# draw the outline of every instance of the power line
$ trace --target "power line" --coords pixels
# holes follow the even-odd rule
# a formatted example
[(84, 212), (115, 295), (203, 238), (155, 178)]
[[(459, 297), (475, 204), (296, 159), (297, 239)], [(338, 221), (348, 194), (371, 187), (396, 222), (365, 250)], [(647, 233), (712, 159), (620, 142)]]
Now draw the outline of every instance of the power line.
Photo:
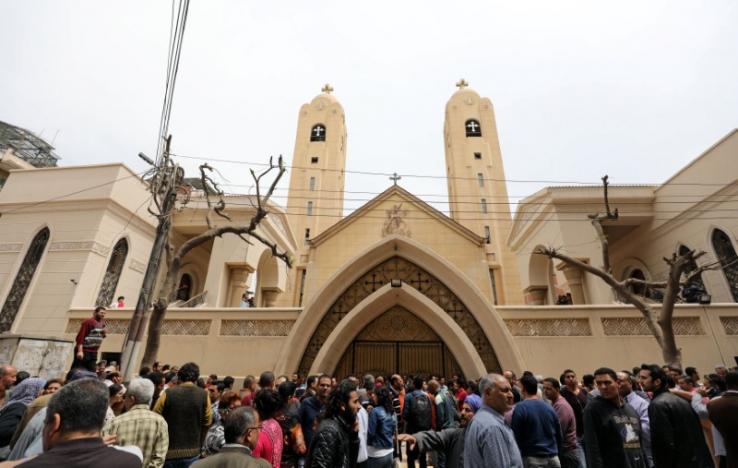
[(129, 178), (142, 176), (149, 171), (143, 171), (143, 172), (126, 176), (121, 178), (117, 178), (103, 183), (91, 186), (78, 190), (44, 200), (28, 205), (24, 205), (14, 209), (0, 213), (3, 215), (13, 213), (48, 203), (91, 190), (106, 186)]
[[(397, 175), (407, 178), (418, 178), (452, 180), (487, 181), (493, 182), (524, 183), (558, 184), (567, 185), (601, 187), (602, 183), (600, 181), (596, 182), (553, 180), (513, 179), (502, 179), (488, 178), (468, 177), (421, 174), (403, 173)], [(389, 177), (395, 175), (395, 173), (367, 171), (347, 170), (324, 168), (319, 168), (307, 166), (286, 165), (285, 168), (305, 170), (315, 170), (320, 171), (374, 176)], [(220, 158), (195, 156), (172, 153), (172, 156), (189, 159), (234, 164), (257, 166), (268, 166), (268, 163), (232, 160)], [(669, 185), (680, 186), (724, 186), (728, 183), (707, 183), (701, 182), (679, 183), (674, 182)], [(658, 183), (629, 183), (627, 184), (619, 184), (611, 186), (612, 188), (634, 186), (658, 186)]]

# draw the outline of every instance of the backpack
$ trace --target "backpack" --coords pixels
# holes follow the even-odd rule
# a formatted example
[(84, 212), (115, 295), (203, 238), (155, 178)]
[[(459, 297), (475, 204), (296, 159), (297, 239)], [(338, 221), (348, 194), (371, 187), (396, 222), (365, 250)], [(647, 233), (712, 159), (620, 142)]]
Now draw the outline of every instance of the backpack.
[(433, 410), (432, 406), (434, 403), (424, 394), (420, 395), (414, 394), (410, 404), (409, 413), (408, 411), (409, 426), (412, 428), (413, 432), (428, 430), (432, 429), (433, 423)]

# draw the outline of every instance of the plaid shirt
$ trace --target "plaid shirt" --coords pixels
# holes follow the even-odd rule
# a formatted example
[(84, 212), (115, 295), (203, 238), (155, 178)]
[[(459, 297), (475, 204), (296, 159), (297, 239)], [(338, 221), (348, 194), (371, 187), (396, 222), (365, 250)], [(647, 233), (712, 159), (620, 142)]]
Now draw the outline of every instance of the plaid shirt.
[(128, 411), (115, 418), (103, 428), (103, 436), (110, 435), (117, 435), (116, 445), (134, 445), (139, 447), (143, 453), (144, 460), (143, 468), (161, 468), (164, 464), (169, 444), (168, 425), (162, 416), (150, 410), (147, 404), (136, 404)]

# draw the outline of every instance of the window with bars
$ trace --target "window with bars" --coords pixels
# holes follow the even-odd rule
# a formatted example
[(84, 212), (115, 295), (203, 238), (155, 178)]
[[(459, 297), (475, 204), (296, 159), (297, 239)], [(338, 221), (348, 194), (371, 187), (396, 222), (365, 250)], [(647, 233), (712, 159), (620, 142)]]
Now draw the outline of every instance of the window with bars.
[(481, 213), (486, 214), (488, 213), (488, 209), (487, 202), (485, 198), (482, 198), (480, 202)]
[(719, 229), (715, 229), (712, 234), (712, 240), (713, 248), (729, 287), (734, 301), (738, 303), (738, 256), (732, 242), (731, 238), (723, 231)]
[(314, 177), (310, 177), (309, 182), (309, 190), (314, 192), (316, 183), (316, 178)]
[(477, 173), (477, 177), (478, 183), (480, 188), (484, 187), (484, 177), (482, 173)]
[(312, 216), (313, 214), (313, 203), (312, 201), (308, 201), (307, 204), (307, 208), (306, 213), (308, 216)]

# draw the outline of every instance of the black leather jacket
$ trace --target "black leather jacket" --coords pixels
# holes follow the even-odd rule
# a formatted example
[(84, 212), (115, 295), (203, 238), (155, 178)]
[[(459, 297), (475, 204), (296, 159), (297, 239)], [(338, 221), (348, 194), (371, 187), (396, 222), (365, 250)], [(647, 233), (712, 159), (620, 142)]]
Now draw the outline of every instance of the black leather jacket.
[(355, 468), (359, 447), (358, 434), (340, 418), (329, 418), (321, 421), (316, 432), (313, 437), (310, 447), (307, 468)]
[(650, 425), (653, 461), (658, 468), (704, 468), (713, 466), (698, 417), (688, 402), (666, 390), (656, 394), (649, 406), (648, 410)]

